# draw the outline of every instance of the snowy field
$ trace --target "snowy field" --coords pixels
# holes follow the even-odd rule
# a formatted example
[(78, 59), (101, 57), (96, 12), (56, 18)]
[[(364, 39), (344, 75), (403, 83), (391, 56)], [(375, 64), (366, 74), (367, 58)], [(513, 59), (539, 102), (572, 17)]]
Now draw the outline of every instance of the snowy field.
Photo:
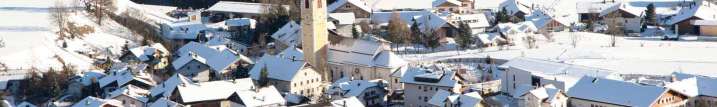
[(572, 44), (571, 33), (567, 32), (557, 32), (555, 35), (555, 42), (547, 42), (544, 40), (539, 41), (539, 49), (526, 49), (520, 46), (512, 47), (508, 50), (499, 50), (495, 48), (490, 48), (481, 53), (479, 50), (469, 50), (460, 52), (452, 51), (447, 51), (428, 54), (415, 54), (401, 55), (406, 59), (415, 63), (423, 61), (435, 61), (444, 59), (459, 58), (473, 58), (477, 57), (482, 58), (488, 55), (494, 58), (507, 59), (511, 59), (517, 57), (526, 57), (559, 61), (581, 65), (609, 69), (624, 74), (641, 74), (664, 75), (677, 71), (683, 72), (717, 77), (717, 41), (692, 40), (690, 41), (662, 41), (657, 38), (623, 37), (617, 37), (616, 40), (617, 47), (609, 47), (611, 40), (611, 36), (602, 34), (594, 33), (579, 32), (574, 34), (577, 39), (577, 44), (575, 49)]
[[(119, 51), (119, 47), (127, 40), (113, 35), (128, 34), (120, 31), (108, 31), (114, 29), (105, 29), (95, 28), (95, 33), (89, 34), (85, 38), (72, 40), (68, 40), (68, 48), (64, 48), (60, 47), (62, 42), (57, 40), (58, 36), (52, 32), (58, 31), (50, 22), (48, 8), (54, 5), (54, 2), (50, 0), (0, 0), (0, 14), (3, 18), (0, 21), (0, 37), (4, 42), (5, 47), (0, 47), (0, 62), (7, 64), (10, 69), (16, 69), (20, 70), (35, 67), (44, 70), (51, 68), (58, 68), (62, 66), (55, 56), (62, 58), (66, 62), (74, 66), (81, 71), (90, 69), (93, 60), (87, 56), (79, 53), (80, 51), (99, 50), (97, 49)], [(86, 24), (92, 26), (96, 26), (92, 21), (86, 18), (83, 13), (73, 13), (70, 20), (81, 25)]]

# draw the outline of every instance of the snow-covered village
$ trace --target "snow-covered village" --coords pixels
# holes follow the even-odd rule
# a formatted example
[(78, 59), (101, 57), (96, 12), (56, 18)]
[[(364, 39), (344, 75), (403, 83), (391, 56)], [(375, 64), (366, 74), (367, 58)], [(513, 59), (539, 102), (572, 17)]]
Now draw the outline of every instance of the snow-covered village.
[(307, 107), (717, 107), (717, 0), (0, 0), (0, 107), (282, 107), (286, 106)]

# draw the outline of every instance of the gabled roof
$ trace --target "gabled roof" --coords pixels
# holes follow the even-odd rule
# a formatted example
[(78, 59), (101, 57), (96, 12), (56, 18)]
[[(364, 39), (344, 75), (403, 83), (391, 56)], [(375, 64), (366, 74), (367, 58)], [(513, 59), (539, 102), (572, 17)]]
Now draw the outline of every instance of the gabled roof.
[(328, 17), (334, 20), (337, 20), (339, 25), (349, 25), (354, 24), (355, 20), (356, 17), (355, 17), (354, 13), (329, 13)]
[(146, 61), (150, 60), (149, 57), (154, 55), (156, 51), (161, 52), (162, 52), (164, 56), (168, 56), (169, 52), (168, 51), (162, 44), (159, 43), (155, 43), (148, 46), (142, 46), (129, 49), (130, 52), (141, 61)]
[(191, 84), (178, 85), (177, 90), (181, 99), (182, 103), (189, 103), (206, 101), (210, 101), (227, 99), (237, 91), (254, 89), (256, 88), (253, 84), (252, 80), (248, 78), (240, 79), (221, 81), (216, 81), (206, 82)]
[(565, 82), (565, 87), (561, 87), (560, 89), (564, 88), (569, 91), (569, 87), (570, 87), (581, 78), (585, 76), (604, 78), (618, 79), (617, 74), (612, 72), (609, 70), (602, 69), (583, 66), (563, 63), (549, 61), (529, 58), (524, 58), (520, 57), (511, 60), (498, 67), (504, 69), (508, 68), (513, 69), (518, 69), (529, 72), (534, 76), (536, 76), (548, 79), (554, 79)]
[(450, 92), (445, 90), (439, 89), (428, 102), (430, 104), (437, 106), (441, 106), (445, 105), (445, 101), (449, 101), (453, 104), (460, 104), (460, 106), (458, 107), (474, 107), (482, 102), (483, 99), (478, 92), (471, 92), (463, 94), (453, 94)]
[(166, 80), (162, 83), (150, 89), (150, 93), (152, 97), (156, 97), (159, 95), (161, 95), (165, 97), (169, 97), (176, 88), (178, 86), (182, 84), (193, 84), (192, 80), (180, 74), (174, 74), (174, 75)]
[(286, 44), (290, 46), (297, 46), (301, 45), (301, 39), (302, 35), (301, 26), (294, 21), (289, 21), (289, 22), (280, 28), (274, 33), (270, 36), (276, 40)]
[(178, 48), (177, 55), (181, 56), (172, 62), (174, 69), (179, 69), (185, 65), (193, 60), (195, 60), (199, 62), (207, 65), (214, 71), (222, 71), (228, 67), (232, 64), (244, 58), (241, 57), (246, 57), (231, 50), (227, 48), (223, 45), (213, 46), (212, 47), (202, 44), (195, 42), (190, 42), (182, 46), (179, 50)]
[[(92, 82), (92, 78), (96, 79), (95, 83), (96, 82), (107, 74), (104, 73), (104, 71), (98, 70), (88, 70), (90, 71), (85, 71), (80, 74), (77, 74), (80, 76), (80, 80), (79, 81), (85, 86), (91, 85), (93, 81)], [(2, 89), (1, 87), (0, 89)]]
[(343, 95), (344, 97), (359, 96), (365, 91), (370, 88), (378, 88), (383, 89), (382, 85), (380, 84), (388, 84), (383, 82), (386, 82), (382, 80), (348, 80), (348, 78), (343, 78), (335, 82), (330, 86), (328, 88), (326, 93), (344, 93), (340, 95)]
[(641, 8), (635, 7), (631, 5), (628, 3), (617, 3), (605, 9), (600, 12), (599, 16), (603, 17), (604, 16), (608, 14), (613, 12), (622, 10), (623, 11), (636, 16), (641, 16), (642, 13), (646, 10), (645, 8)]
[[(243, 2), (225, 1), (220, 1), (208, 8), (206, 11), (211, 11), (226, 12), (243, 13), (256, 14), (260, 14), (264, 12), (265, 11), (264, 9), (270, 7), (268, 6), (272, 6), (270, 4), (256, 3)], [(284, 6), (281, 6), (288, 9), (288, 6)]]
[(184, 107), (184, 105), (178, 103), (170, 100), (166, 98), (162, 97), (164, 98), (160, 98), (155, 101), (151, 103), (150, 103), (148, 107)]
[[(37, 106), (26, 101), (23, 101), (23, 102), (15, 106), (14, 107), (37, 107)], [(14, 106), (10, 105), (10, 107), (12, 107)]]
[(371, 67), (394, 68), (405, 65), (406, 63), (404, 60), (390, 51), (384, 49), (385, 45), (379, 41), (359, 39), (348, 38), (344, 38), (341, 42), (334, 44), (329, 44), (329, 51), (328, 55), (329, 63), (346, 64), (358, 65), (363, 66)]
[(78, 102), (74, 104), (73, 103), (72, 107), (102, 107), (106, 105), (112, 105), (110, 106), (120, 107), (122, 106), (122, 102), (118, 101), (119, 100), (109, 99), (102, 99), (90, 96), (89, 96)]
[(530, 94), (538, 98), (540, 100), (538, 101), (552, 102), (557, 96), (560, 92), (560, 89), (556, 88), (553, 84), (551, 84), (531, 90), (527, 93), (522, 96), (524, 96)]
[(236, 92), (236, 94), (240, 99), (246, 107), (256, 107), (267, 106), (278, 105), (282, 105), (286, 103), (286, 101), (274, 86), (270, 86), (266, 87), (260, 87), (259, 89), (253, 90), (241, 90)]
[(268, 78), (286, 81), (292, 81), (295, 75), (299, 72), (304, 69), (314, 69), (310, 67), (306, 68), (304, 67), (308, 64), (304, 60), (302, 51), (294, 47), (289, 47), (280, 53), (276, 55), (271, 55), (267, 54), (260, 58), (254, 66), (249, 73), (251, 78), (255, 80), (260, 80), (260, 74), (262, 69), (266, 68), (268, 73)]
[(670, 25), (678, 23), (691, 18), (694, 17), (704, 20), (713, 20), (717, 19), (717, 6), (715, 6), (715, 4), (710, 3), (706, 1), (701, 1), (703, 2), (697, 2), (699, 5), (691, 7), (687, 7), (680, 10), (680, 12), (667, 21), (667, 24), (671, 24)]
[(717, 78), (700, 76), (689, 76), (685, 79), (680, 79), (680, 77), (674, 77), (679, 80), (672, 83), (666, 84), (665, 88), (666, 87), (667, 87), (676, 91), (677, 92), (684, 94), (691, 97), (700, 96), (700, 95), (704, 96), (708, 96), (717, 97), (717, 86), (714, 84), (717, 84)]
[(440, 5), (446, 4), (460, 6), (462, 5), (460, 1), (456, 0), (435, 0), (432, 2), (432, 6), (435, 7), (442, 6)]
[(350, 4), (351, 4), (366, 12), (370, 12), (372, 11), (370, 7), (367, 4), (367, 3), (361, 0), (336, 0), (335, 2), (331, 4), (327, 7), (328, 11), (329, 12), (333, 12), (337, 9), (341, 7), (345, 7), (345, 5)]
[(536, 26), (532, 22), (526, 21), (527, 22), (522, 22), (517, 24), (511, 23), (501, 23), (496, 26), (501, 33), (506, 34), (524, 33), (528, 33), (537, 31), (538, 30)]
[(170, 28), (171, 30), (167, 32), (167, 35), (163, 35), (166, 37), (170, 39), (197, 39), (199, 32), (207, 29), (206, 25), (201, 23), (202, 22), (172, 22), (167, 24)]
[(413, 20), (417, 18), (425, 15), (432, 14), (431, 12), (425, 11), (394, 11), (390, 12), (374, 12), (370, 17), (371, 22), (375, 23), (380, 24), (388, 23), (391, 19), (394, 13), (394, 12), (398, 14), (399, 14), (400, 19), (407, 23), (408, 25), (413, 24)]
[(361, 101), (357, 98), (353, 96), (351, 97), (345, 98), (337, 100), (332, 101), (331, 103), (332, 107), (364, 107), (364, 106)]
[(439, 89), (439, 90), (435, 92), (435, 93), (428, 102), (430, 104), (438, 106), (445, 105), (444, 101), (451, 95), (451, 92), (441, 89)]
[(590, 77), (585, 76), (578, 81), (568, 92), (567, 95), (571, 97), (576, 98), (587, 100), (626, 106), (646, 107), (650, 106), (657, 101), (659, 97), (668, 91), (668, 89), (662, 87), (654, 86), (643, 85), (622, 81), (606, 79)]
[(141, 72), (136, 75), (133, 74), (127, 67), (123, 67), (123, 68), (110, 71), (110, 74), (98, 80), (100, 87), (105, 87), (110, 84), (116, 82), (118, 86), (122, 86), (130, 82), (131, 81), (136, 81), (149, 85), (154, 85), (154, 81), (153, 81), (149, 78), (151, 78), (149, 74), (143, 73)]
[(504, 7), (505, 9), (505, 11), (510, 15), (514, 14), (518, 12), (522, 12), (527, 14), (525, 15), (530, 15), (531, 10), (530, 8), (531, 4), (526, 1), (528, 0), (506, 0), (500, 4), (500, 7), (501, 11)]
[(128, 85), (124, 87), (123, 87), (112, 92), (105, 98), (108, 99), (113, 99), (118, 96), (123, 95), (127, 96), (140, 101), (144, 103), (147, 103), (149, 99), (147, 96), (148, 94), (149, 96), (149, 91), (145, 89), (143, 89), (133, 85)]
[(382, 11), (403, 10), (427, 10), (432, 8), (432, 0), (385, 0), (366, 0), (373, 11)]

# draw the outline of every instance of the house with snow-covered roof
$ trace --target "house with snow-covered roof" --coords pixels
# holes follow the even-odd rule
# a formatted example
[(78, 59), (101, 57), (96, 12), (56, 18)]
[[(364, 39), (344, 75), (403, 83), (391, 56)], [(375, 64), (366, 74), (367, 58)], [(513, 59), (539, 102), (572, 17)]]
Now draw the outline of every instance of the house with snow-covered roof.
[(448, 12), (460, 14), (469, 14), (473, 13), (473, 10), (474, 0), (435, 0), (432, 2), (433, 8), (434, 10), (438, 12)]
[[(605, 22), (615, 22), (623, 28), (626, 32), (640, 32), (642, 17), (641, 17), (646, 9), (647, 8), (635, 7), (633, 6), (628, 3), (615, 3), (615, 4), (605, 9), (601, 12), (600, 12), (599, 16), (602, 17)], [(618, 17), (610, 17), (612, 16), (620, 16)]]
[(243, 106), (248, 107), (271, 106), (282, 106), (285, 102), (280, 93), (272, 86), (262, 87), (254, 86), (253, 80), (247, 78), (242, 79), (226, 80), (186, 84), (181, 84), (176, 87), (176, 91), (173, 92), (169, 99), (187, 106), (201, 106), (224, 107), (230, 107)]
[(175, 54), (175, 59), (172, 63), (173, 67), (175, 71), (188, 77), (198, 81), (207, 81), (215, 79), (222, 79), (232, 71), (237, 68), (243, 63), (251, 63), (252, 61), (244, 55), (239, 54), (232, 50), (227, 48), (226, 45), (219, 45), (203, 44), (195, 42), (189, 42), (177, 50)]
[(623, 81), (585, 76), (580, 78), (576, 84), (567, 91), (567, 95), (570, 97), (569, 106), (577, 106), (581, 107), (590, 106), (596, 106), (600, 107), (604, 106), (631, 107), (652, 107), (675, 106), (686, 106), (687, 101), (686, 100), (688, 97), (684, 94), (678, 92), (668, 88), (658, 86), (644, 85)]
[[(311, 98), (312, 100), (319, 97), (323, 93), (324, 87), (322, 87), (322, 77), (320, 73), (316, 71), (314, 67), (308, 64), (304, 59), (304, 53), (297, 48), (290, 47), (275, 55), (266, 54), (260, 58), (249, 72), (250, 78), (259, 81), (265, 81), (269, 84), (274, 85), (281, 93), (290, 94)], [(268, 80), (262, 80), (261, 72), (266, 72), (266, 77), (263, 77)]]
[(160, 98), (153, 102), (148, 104), (149, 106), (146, 107), (184, 107), (184, 105), (178, 103), (170, 100), (166, 98)]
[(668, 88), (685, 95), (688, 97), (687, 100), (688, 101), (687, 106), (701, 107), (714, 105), (714, 103), (717, 103), (717, 86), (713, 85), (717, 83), (717, 78), (687, 74), (676, 72), (672, 74), (673, 78), (673, 82), (665, 85)]
[(164, 37), (169, 39), (184, 40), (195, 40), (202, 36), (203, 32), (208, 29), (205, 24), (204, 24), (200, 22), (188, 21), (190, 22), (177, 22), (163, 23), (160, 25), (160, 29), (161, 33)]
[(388, 84), (386, 81), (378, 79), (374, 80), (352, 80), (349, 78), (342, 78), (344, 79), (334, 82), (331, 86), (327, 87), (326, 94), (330, 95), (333, 100), (339, 100), (352, 97), (356, 97), (363, 105), (368, 106), (386, 106), (384, 99), (388, 94), (388, 90), (386, 90)]
[(107, 75), (98, 80), (99, 86), (103, 91), (105, 94), (109, 94), (109, 93), (126, 86), (128, 85), (132, 85), (145, 89), (147, 89), (155, 85), (155, 82), (150, 78), (152, 78), (150, 74), (143, 72), (139, 72), (133, 73), (136, 71), (132, 71), (127, 67), (121, 67), (123, 68), (115, 69), (111, 70)]
[(347, 97), (349, 98), (344, 98), (336, 100), (331, 101), (331, 106), (334, 107), (365, 107), (359, 99), (355, 97)]
[[(258, 17), (258, 15), (263, 13), (267, 11), (264, 9), (266, 9), (272, 6), (272, 4), (256, 3), (245, 2), (225, 1), (220, 1), (209, 7), (209, 8), (205, 10), (211, 13), (209, 14), (216, 15), (224, 15), (225, 17), (232, 18), (254, 18)], [(289, 6), (285, 5), (281, 5), (281, 7), (286, 8), (288, 11), (289, 7)]]
[(122, 102), (112, 99), (103, 99), (90, 96), (87, 97), (77, 102), (70, 107), (123, 107)]
[(710, 36), (717, 36), (717, 20), (695, 20), (694, 25), (699, 26), (699, 35)]
[(128, 53), (123, 54), (120, 58), (121, 61), (129, 63), (140, 62), (148, 64), (153, 65), (153, 68), (157, 69), (161, 69), (165, 67), (170, 64), (168, 63), (168, 59), (167, 59), (170, 55), (169, 51), (161, 44), (160, 43), (156, 43), (146, 46), (141, 46), (133, 48), (130, 48)]
[(390, 79), (389, 75), (401, 67), (407, 65), (407, 62), (389, 50), (388, 44), (384, 42), (377, 40), (356, 39), (350, 38), (345, 38), (337, 43), (329, 44), (328, 60), (329, 62), (329, 70), (332, 71), (332, 82), (344, 78), (353, 78), (357, 80), (368, 80), (381, 79), (386, 80)]
[(407, 106), (429, 106), (433, 105), (428, 102), (431, 97), (436, 94), (440, 90), (446, 90), (455, 93), (459, 93), (463, 91), (463, 78), (458, 75), (456, 75), (456, 71), (446, 68), (440, 65), (431, 65), (427, 66), (417, 67), (415, 66), (409, 67), (400, 81), (404, 84), (404, 101)]
[(192, 80), (186, 77), (181, 74), (174, 74), (174, 75), (165, 80), (161, 83), (150, 89), (150, 97), (153, 99), (167, 98), (168, 97), (176, 90), (176, 87), (182, 84), (190, 84), (194, 83)]
[(697, 25), (696, 26), (694, 22), (697, 20), (717, 20), (717, 5), (716, 7), (714, 3), (712, 3), (705, 1), (699, 1), (701, 2), (696, 2), (688, 7), (684, 7), (678, 11), (680, 12), (676, 14), (675, 15), (670, 17), (670, 19), (666, 20), (666, 24), (668, 25), (672, 25), (673, 29), (677, 30), (677, 34), (699, 34), (700, 30)]
[(462, 94), (460, 93), (454, 93), (444, 90), (441, 89), (432, 96), (428, 103), (430, 103), (432, 107), (484, 107), (488, 104), (484, 101), (482, 96), (477, 92), (470, 92)]
[(139, 87), (132, 85), (127, 85), (110, 93), (103, 98), (108, 99), (112, 99), (116, 100), (121, 101), (123, 106), (128, 107), (144, 107), (148, 105), (144, 105), (148, 103), (149, 103), (149, 99), (148, 94), (149, 96), (149, 92), (147, 89), (143, 89)]
[(549, 84), (535, 89), (533, 89), (522, 95), (521, 96), (521, 106), (530, 107), (563, 107), (568, 106), (567, 104), (568, 98), (565, 93), (565, 92), (557, 88), (553, 85)]
[(336, 0), (336, 1), (328, 5), (328, 9), (327, 7), (329, 13), (350, 13), (354, 15), (358, 18), (368, 18), (371, 14), (373, 11), (366, 1), (362, 0)]
[(621, 80), (621, 77), (617, 74), (609, 70), (589, 67), (557, 62), (538, 59), (526, 58), (519, 57), (512, 59), (498, 67), (498, 69), (502, 70), (504, 75), (503, 75), (501, 83), (502, 91), (516, 98), (523, 94), (518, 90), (520, 85), (528, 85), (532, 87), (539, 87), (547, 84), (551, 84), (559, 89), (569, 91), (578, 81), (578, 80), (584, 76), (613, 79)]

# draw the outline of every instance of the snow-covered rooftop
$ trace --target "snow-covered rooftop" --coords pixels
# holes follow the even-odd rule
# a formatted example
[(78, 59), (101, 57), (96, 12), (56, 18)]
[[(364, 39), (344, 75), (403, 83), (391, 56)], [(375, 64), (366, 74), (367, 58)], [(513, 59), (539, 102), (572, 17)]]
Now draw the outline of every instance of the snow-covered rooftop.
[(707, 26), (717, 26), (717, 20), (696, 20), (694, 23), (694, 25)]
[(164, 98), (160, 98), (155, 101), (151, 103), (150, 102), (148, 107), (184, 107), (184, 105), (178, 103), (170, 100), (166, 98), (162, 97)]
[(671, 24), (670, 25), (678, 23), (691, 18), (694, 17), (704, 20), (713, 20), (717, 19), (717, 6), (715, 6), (715, 4), (707, 2), (708, 1), (704, 1), (700, 2), (697, 2), (697, 6), (694, 6), (686, 7), (680, 10), (675, 16), (671, 17), (671, 19), (667, 20), (667, 24)]
[(174, 75), (163, 82), (150, 89), (150, 93), (152, 97), (158, 97), (158, 95), (162, 95), (164, 97), (168, 97), (173, 93), (177, 86), (178, 86), (182, 84), (193, 84), (193, 81), (190, 79), (180, 74), (174, 74)]
[(656, 86), (651, 86), (616, 80), (597, 78), (585, 76), (578, 81), (567, 93), (568, 96), (575, 98), (601, 102), (614, 104), (618, 105), (629, 106), (634, 106), (645, 107), (652, 106), (653, 102), (657, 101), (660, 96), (668, 90), (662, 87)]
[(242, 59), (246, 59), (245, 56), (237, 53), (223, 45), (209, 46), (195, 42), (190, 42), (179, 48), (176, 54), (181, 56), (172, 62), (174, 69), (179, 69), (185, 65), (193, 60), (196, 60), (202, 63), (207, 65), (214, 71), (222, 71), (228, 67), (232, 64)]
[(535, 96), (541, 101), (550, 102), (554, 101), (559, 93), (560, 93), (560, 89), (556, 88), (554, 85), (550, 84), (545, 86), (537, 88), (537, 89), (530, 90), (529, 93)]
[(332, 101), (331, 103), (332, 107), (364, 107), (364, 106), (359, 99), (353, 96), (351, 97), (345, 98), (337, 100)]
[(164, 36), (167, 38), (172, 39), (196, 39), (201, 31), (205, 30), (207, 29), (206, 25), (200, 22), (174, 22), (172, 23), (167, 23), (168, 27), (169, 27), (169, 31), (166, 32)]
[[(224, 1), (220, 1), (208, 8), (206, 11), (228, 12), (239, 13), (258, 14), (260, 14), (264, 12), (266, 8), (267, 8), (272, 5), (268, 4), (256, 3), (243, 2), (225, 1)], [(288, 6), (283, 6), (284, 8), (288, 8)]]
[(147, 96), (148, 94), (149, 96), (149, 91), (133, 85), (128, 85), (124, 87), (123, 87), (112, 92), (106, 97), (104, 98), (108, 99), (112, 99), (118, 96), (123, 95), (133, 98), (140, 101), (144, 103), (148, 103), (149, 99)]
[(297, 48), (289, 47), (280, 53), (276, 55), (270, 55), (268, 54), (261, 57), (250, 71), (249, 73), (251, 78), (256, 80), (260, 80), (260, 74), (262, 69), (266, 68), (269, 75), (268, 76), (269, 78), (287, 81), (291, 81), (293, 78), (300, 70), (309, 69), (314, 70), (311, 68), (307, 68), (305, 67), (307, 63), (304, 60), (303, 56), (303, 52)]
[(333, 12), (337, 9), (341, 7), (344, 7), (345, 5), (350, 4), (357, 7), (362, 10), (366, 11), (367, 12), (371, 12), (372, 10), (365, 1), (361, 0), (336, 0), (336, 1), (328, 6), (328, 12)]
[(231, 18), (233, 19), (228, 19), (224, 21), (226, 26), (250, 26), (248, 27), (252, 29), (256, 28), (256, 22), (257, 24), (256, 20), (249, 18)]
[(280, 28), (274, 33), (271, 36), (271, 37), (280, 42), (286, 44), (290, 46), (297, 46), (301, 45), (301, 39), (302, 35), (301, 26), (294, 21), (291, 21), (289, 22)]
[(111, 70), (109, 74), (102, 78), (98, 80), (100, 87), (104, 87), (112, 83), (116, 82), (118, 86), (123, 86), (131, 81), (137, 81), (143, 83), (147, 85), (152, 85), (156, 84), (150, 79), (150, 75), (142, 72), (138, 72), (138, 74), (134, 74), (130, 71), (128, 67), (121, 67), (123, 68)]
[(226, 99), (237, 91), (242, 90), (247, 90), (251, 89), (256, 88), (253, 84), (253, 80), (246, 78), (245, 79), (241, 79), (221, 81), (216, 81), (206, 82), (191, 84), (181, 84), (177, 86), (177, 90), (181, 99), (182, 99), (183, 103), (189, 103), (205, 101), (219, 100)]
[(329, 13), (329, 18), (336, 20), (337, 20), (339, 25), (347, 25), (354, 24), (355, 20), (356, 17), (355, 17), (354, 13)]
[(431, 69), (415, 67), (409, 67), (402, 78), (401, 78), (400, 82), (405, 83), (414, 84), (429, 85), (446, 87), (450, 87), (459, 86), (459, 83), (455, 80), (452, 78), (456, 78), (455, 73), (455, 71), (444, 69), (435, 66), (433, 67), (437, 69)]
[(109, 105), (110, 106), (121, 107), (123, 103), (117, 100), (111, 99), (102, 99), (90, 96), (89, 96), (78, 102), (74, 104), (73, 103), (72, 107), (101, 107)]
[(474, 107), (482, 102), (483, 98), (481, 96), (478, 92), (471, 92), (463, 94), (451, 94), (451, 92), (444, 90), (440, 89), (442, 90), (438, 90), (428, 102), (428, 103), (433, 105), (436, 106), (441, 106), (445, 105), (444, 101), (449, 101), (453, 104), (457, 104), (461, 105), (458, 107)]
[(335, 94), (341, 93), (343, 93), (338, 95), (343, 95), (343, 97), (349, 97), (353, 96), (357, 97), (361, 95), (364, 91), (370, 88), (378, 88), (383, 89), (382, 83), (383, 84), (387, 84), (387, 82), (382, 80), (348, 80), (348, 78), (343, 78), (333, 83), (332, 85), (327, 88), (327, 92), (325, 93), (337, 93)]
[(667, 87), (678, 92), (686, 95), (691, 97), (700, 96), (709, 96), (716, 97), (717, 95), (717, 86), (714, 85), (717, 84), (717, 78), (700, 76), (689, 76), (689, 78), (683, 79), (681, 79), (672, 83), (667, 84), (665, 87)]
[(620, 79), (619, 75), (609, 70), (570, 64), (556, 62), (536, 59), (519, 57), (511, 60), (502, 65), (499, 66), (499, 68), (508, 69), (518, 69), (529, 72), (533, 75), (536, 76), (548, 79), (554, 79), (565, 82), (565, 89), (567, 90), (581, 78), (581, 77), (586, 76), (603, 78), (616, 79)]
[(460, 1), (456, 0), (435, 0), (432, 2), (432, 6), (434, 7), (437, 7), (443, 4), (449, 3), (451, 5), (455, 5), (460, 6), (462, 5)]
[(149, 46), (142, 46), (129, 49), (129, 51), (133, 54), (141, 61), (146, 61), (150, 60), (150, 56), (152, 56), (156, 53), (154, 52), (159, 52), (163, 53), (160, 55), (165, 56), (169, 56), (169, 52), (168, 51), (162, 44), (158, 43), (154, 43)]
[(379, 41), (366, 40), (360, 39), (355, 39), (345, 38), (342, 42), (334, 44), (329, 45), (329, 53), (328, 55), (329, 63), (344, 64), (348, 64), (364, 66), (372, 67), (395, 68), (405, 65), (407, 63), (402, 59), (396, 55), (392, 52), (385, 49), (385, 44)]

